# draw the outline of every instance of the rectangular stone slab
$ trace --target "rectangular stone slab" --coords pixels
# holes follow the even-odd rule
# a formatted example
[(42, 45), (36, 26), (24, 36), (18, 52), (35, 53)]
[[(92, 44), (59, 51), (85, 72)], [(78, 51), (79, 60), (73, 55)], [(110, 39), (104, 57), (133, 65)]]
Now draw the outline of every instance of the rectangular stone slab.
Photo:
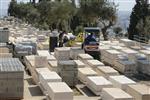
[(119, 75), (118, 71), (117, 71), (111, 67), (107, 66), (101, 66), (103, 67), (98, 67), (96, 70), (98, 74), (103, 76), (104, 77), (108, 79), (110, 75), (111, 76)]
[(137, 83), (123, 75), (118, 75), (120, 76), (111, 76), (109, 77), (109, 81), (111, 81), (113, 83), (114, 87), (120, 88), (121, 89), (126, 90), (128, 85), (135, 84)]
[(98, 74), (93, 70), (91, 69), (93, 68), (78, 68), (78, 77), (81, 82), (86, 83), (88, 75), (89, 76), (97, 76)]
[(128, 61), (130, 60), (124, 61), (118, 60), (115, 64), (115, 69), (121, 72), (122, 73), (123, 73), (127, 75), (129, 75), (130, 73), (130, 75), (138, 73), (137, 72), (137, 65), (135, 61)]
[(54, 53), (55, 51), (54, 56), (55, 56), (57, 60), (69, 60), (70, 56), (70, 47), (58, 47), (60, 48), (55, 48)]
[(78, 60), (75, 60), (73, 61), (77, 64), (78, 68), (82, 68), (86, 66), (82, 61)]
[(77, 60), (78, 54), (84, 54), (84, 50), (82, 49), (80, 48), (82, 47), (71, 47), (70, 50), (71, 48), (70, 53), (70, 58), (76, 60)]
[(97, 60), (87, 60), (87, 64), (93, 68), (97, 68), (99, 66), (103, 66), (105, 65), (101, 62)]
[(127, 88), (126, 92), (133, 96), (136, 100), (150, 100), (150, 87), (143, 84), (137, 84), (135, 85), (129, 85)]
[(62, 78), (55, 72), (42, 73), (44, 72), (38, 74), (41, 74), (39, 76), (39, 80), (41, 84), (45, 89), (46, 91), (48, 87), (47, 84), (49, 82), (61, 82), (62, 80)]
[(102, 100), (134, 100), (133, 97), (122, 90), (118, 88), (103, 88), (102, 93)]
[(57, 72), (58, 66), (58, 62), (56, 61), (49, 61), (48, 64), (49, 64), (48, 68), (52, 71), (53, 71)]
[(101, 76), (88, 76), (87, 79), (87, 86), (90, 90), (91, 88), (91, 92), (92, 90), (96, 95), (100, 95), (101, 92), (103, 88), (108, 88), (113, 87), (112, 83), (103, 77)]
[(55, 61), (56, 59), (53, 55), (49, 55), (51, 54), (47, 51), (49, 50), (38, 50), (37, 53), (39, 56), (46, 56), (48, 61)]
[(73, 92), (67, 84), (63, 82), (57, 82), (53, 83), (48, 83), (48, 94), (51, 100), (73, 100)]
[(78, 54), (78, 58), (86, 60), (92, 60), (94, 58), (88, 54)]

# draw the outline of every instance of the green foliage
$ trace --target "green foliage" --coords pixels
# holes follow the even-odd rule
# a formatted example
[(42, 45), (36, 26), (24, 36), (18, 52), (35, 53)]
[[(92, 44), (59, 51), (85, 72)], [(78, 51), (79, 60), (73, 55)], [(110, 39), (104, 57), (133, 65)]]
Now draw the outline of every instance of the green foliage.
[(81, 16), (81, 17), (85, 22), (90, 23), (96, 23), (97, 21), (97, 19), (107, 20), (111, 20), (109, 19), (113, 20), (113, 18), (117, 17), (116, 16), (115, 14), (116, 12), (115, 8), (116, 6), (112, 4), (111, 4), (106, 0), (80, 0), (80, 5), (79, 12)]
[[(76, 7), (75, 2), (75, 0), (54, 0), (56, 1), (48, 0), (39, 0), (39, 3), (34, 3), (33, 5), (34, 0), (31, 0), (31, 3), (26, 3), (28, 4), (22, 3), (17, 4), (16, 2), (12, 0), (9, 7), (9, 15), (17, 17), (41, 29), (52, 29), (50, 30), (56, 29), (68, 31), (72, 31), (76, 33), (83, 31), (83, 27), (88, 26), (97, 26), (97, 25), (101, 20), (103, 22), (103, 26), (105, 27), (100, 27), (103, 29), (103, 33), (105, 34), (105, 38), (107, 36), (105, 33), (106, 31), (109, 27), (113, 25), (112, 23), (115, 21), (116, 17), (115, 13), (116, 11), (116, 5), (115, 7), (112, 3), (111, 5), (107, 0), (80, 0), (80, 7)], [(109, 23), (108, 25), (105, 23), (106, 19)]]
[(76, 27), (75, 31), (75, 35), (79, 34), (80, 32), (84, 32), (84, 30), (83, 26), (79, 26), (77, 27)]
[(136, 4), (133, 9), (132, 13), (130, 17), (130, 24), (128, 29), (129, 39), (133, 39), (132, 40), (134, 39), (134, 35), (139, 35), (142, 33), (139, 31), (139, 27), (137, 27), (138, 23), (141, 23), (141, 19), (143, 21), (145, 21), (146, 16), (148, 16), (148, 5), (147, 0), (136, 0)]
[(52, 20), (49, 20), (49, 23), (51, 23), (56, 26), (54, 27), (61, 30), (63, 30), (67, 31), (70, 30), (70, 22), (72, 18), (75, 14), (76, 13), (76, 9), (69, 1), (65, 0), (61, 2), (58, 1), (52, 2), (52, 6), (51, 13), (48, 14), (48, 18)]
[(122, 28), (120, 27), (117, 27), (113, 28), (113, 31), (117, 34), (119, 34), (122, 30)]
[(14, 0), (12, 0), (10, 3), (8, 10), (8, 14), (11, 16), (15, 16), (16, 11), (17, 7), (17, 2)]
[(46, 22), (42, 23), (40, 26), (39, 24), (39, 29), (42, 30), (48, 30), (49, 28), (48, 24)]
[(33, 23), (37, 22), (40, 16), (40, 13), (38, 11), (32, 4), (28, 3), (27, 4), (23, 3), (17, 4), (16, 2), (12, 1), (10, 4), (8, 11), (8, 12), (10, 16), (14, 16), (19, 18), (30, 23)]
[(150, 16), (147, 16), (145, 19), (145, 24), (142, 18), (141, 20), (140, 20), (136, 27), (137, 31), (142, 34), (140, 34), (140, 36), (144, 36), (150, 39)]
[[(39, 28), (41, 29), (43, 27), (44, 28), (42, 25), (46, 26), (45, 25), (47, 26), (48, 25), (49, 26), (49, 24), (48, 22), (50, 19), (48, 18), (48, 15), (50, 15), (51, 14), (51, 2), (46, 0), (42, 0), (41, 2), (39, 2), (36, 7), (36, 9), (38, 10), (39, 13), (40, 13), (40, 19), (38, 20), (38, 23), (39, 23)], [(46, 25), (46, 24), (48, 24)], [(47, 28), (47, 27), (46, 28)]]
[(114, 22), (115, 24), (116, 18), (116, 6), (112, 3), (110, 3), (106, 0), (80, 0), (79, 16), (80, 16), (84, 24), (84, 26), (97, 26), (97, 25), (100, 21), (102, 25), (103, 23), (103, 27), (101, 27), (101, 28), (103, 35), (104, 39), (107, 40), (108, 40), (107, 33), (106, 34), (107, 29), (111, 27), (111, 25), (112, 27)]
[(118, 26), (113, 28), (113, 31), (115, 34), (116, 39), (118, 37), (122, 37), (123, 35), (122, 30), (124, 30), (120, 27)]

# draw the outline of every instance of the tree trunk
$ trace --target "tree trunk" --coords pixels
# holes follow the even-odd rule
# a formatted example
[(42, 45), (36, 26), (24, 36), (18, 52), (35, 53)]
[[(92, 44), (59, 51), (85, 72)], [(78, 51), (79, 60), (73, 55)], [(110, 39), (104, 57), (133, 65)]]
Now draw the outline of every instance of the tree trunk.
[(32, 0), (32, 2), (35, 6), (36, 1), (37, 0)]
[(107, 32), (106, 32), (108, 28), (110, 28), (113, 24), (111, 20), (109, 23), (110, 24), (106, 26), (105, 23), (103, 23), (105, 27), (101, 29), (102, 31), (103, 37), (106, 42), (108, 40), (108, 36)]
[(108, 35), (106, 31), (107, 31), (107, 28), (103, 28), (102, 31), (103, 37), (106, 42), (108, 39)]

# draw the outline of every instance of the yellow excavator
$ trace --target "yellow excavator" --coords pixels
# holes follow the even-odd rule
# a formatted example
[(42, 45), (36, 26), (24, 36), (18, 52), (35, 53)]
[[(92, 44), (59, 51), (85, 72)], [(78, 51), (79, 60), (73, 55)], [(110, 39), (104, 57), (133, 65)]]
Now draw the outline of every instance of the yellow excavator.
[(69, 41), (65, 44), (65, 46), (70, 47), (76, 46), (75, 45), (77, 42), (82, 43), (84, 42), (84, 38), (83, 37), (84, 33), (82, 32), (81, 32), (75, 37), (70, 37)]

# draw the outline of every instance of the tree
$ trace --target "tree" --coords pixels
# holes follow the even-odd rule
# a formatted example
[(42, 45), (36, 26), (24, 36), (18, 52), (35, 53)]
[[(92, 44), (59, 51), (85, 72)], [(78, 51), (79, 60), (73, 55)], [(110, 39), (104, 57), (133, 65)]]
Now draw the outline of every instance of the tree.
[(46, 1), (52, 1), (50, 0), (39, 0), (39, 2)]
[(48, 15), (52, 15), (51, 10), (52, 9), (51, 2), (46, 0), (42, 0), (42, 1), (38, 3), (36, 9), (37, 7), (37, 9), (40, 14), (39, 25), (47, 24), (48, 26), (48, 21), (52, 19), (49, 19)]
[(49, 24), (50, 22), (52, 26), (53, 23), (53, 27), (54, 26), (58, 29), (62, 30), (66, 30), (66, 31), (70, 30), (70, 25), (72, 17), (75, 15), (76, 11), (74, 6), (69, 1), (65, 0), (64, 1), (60, 1), (62, 2), (58, 1), (52, 2), (52, 6), (51, 13), (48, 14)]
[(84, 30), (83, 26), (78, 26), (77, 28), (76, 26), (75, 33), (77, 35), (82, 32), (84, 32)]
[[(80, 0), (80, 6), (78, 9), (75, 4), (75, 0), (56, 0), (52, 2), (51, 0), (39, 0), (39, 2), (35, 4), (35, 0), (29, 0), (32, 2), (28, 3), (18, 3), (13, 0), (12, 1), (9, 7), (10, 16), (11, 15), (12, 15), (21, 19), (27, 22), (40, 28), (41, 29), (45, 29), (49, 28), (52, 30), (58, 28), (56, 29), (70, 31), (76, 32), (75, 31), (78, 26), (97, 26), (98, 23), (102, 23), (102, 27), (101, 27), (105, 40), (107, 40), (107, 35), (106, 33), (107, 29), (111, 27), (114, 23), (116, 18), (115, 13), (115, 7), (112, 3), (111, 5), (107, 0)], [(31, 3), (34, 2), (34, 5)]]
[(103, 34), (104, 40), (108, 40), (107, 33), (106, 34), (107, 29), (111, 27), (115, 23), (116, 19), (116, 6), (112, 3), (110, 3), (106, 0), (80, 0), (80, 3), (79, 14), (82, 20), (83, 20), (84, 26), (97, 26), (98, 23), (101, 23), (102, 27), (101, 25), (101, 29)]
[(36, 24), (40, 18), (40, 14), (37, 9), (32, 6), (31, 5), (29, 9), (30, 9), (28, 12), (26, 17), (28, 18), (26, 18), (29, 23), (33, 23)]
[(36, 0), (33, 0), (33, 4), (37, 3), (36, 2)]
[(116, 36), (120, 35), (121, 31), (122, 33), (122, 28), (120, 27), (114, 27), (113, 30), (116, 35)]
[(10, 4), (9, 5), (8, 11), (8, 15), (13, 16), (17, 15), (15, 14), (16, 10), (15, 12), (17, 5), (17, 4), (16, 0), (11, 0)]
[(117, 34), (119, 34), (122, 30), (122, 28), (120, 27), (116, 27), (112, 30)]
[(137, 31), (142, 34), (139, 35), (142, 36), (143, 36), (147, 38), (148, 39), (150, 39), (150, 16), (147, 16), (145, 19), (145, 24), (142, 18), (141, 20), (140, 20), (136, 27)]
[(72, 3), (75, 7), (76, 5), (76, 0), (71, 0)]
[(134, 35), (140, 35), (140, 34), (136, 26), (137, 26), (137, 24), (142, 20), (144, 24), (146, 20), (145, 19), (146, 15), (147, 17), (148, 11), (148, 0), (136, 0), (136, 4), (133, 9), (130, 17), (130, 24), (128, 30), (129, 39), (133, 40), (134, 39)]
[(36, 8), (30, 3), (24, 3), (22, 2), (18, 4), (17, 3), (16, 1), (12, 0), (9, 7), (8, 11), (9, 15), (14, 16), (30, 23), (36, 23), (39, 19), (40, 14)]
[[(78, 15), (74, 15), (76, 16), (73, 16), (70, 23), (70, 27), (73, 32), (76, 33), (76, 27), (77, 29), (79, 25), (80, 27), (82, 22), (80, 21), (80, 17)], [(83, 27), (83, 26), (82, 25), (82, 27)]]

